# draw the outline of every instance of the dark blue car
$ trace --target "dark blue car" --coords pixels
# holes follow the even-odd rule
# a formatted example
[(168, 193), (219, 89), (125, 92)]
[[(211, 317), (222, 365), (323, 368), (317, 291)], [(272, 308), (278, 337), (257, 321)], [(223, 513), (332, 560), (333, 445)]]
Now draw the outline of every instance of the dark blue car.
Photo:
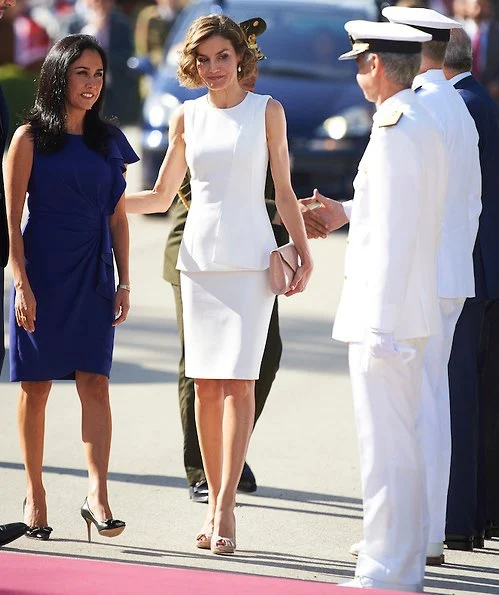
[(326, 195), (348, 199), (352, 193), (352, 182), (361, 156), (367, 143), (372, 122), (373, 108), (364, 98), (355, 80), (356, 66), (354, 61), (338, 62), (337, 57), (351, 47), (343, 25), (346, 21), (356, 19), (376, 20), (377, 15), (374, 3), (368, 0), (233, 0), (215, 2), (208, 0), (193, 1), (182, 13), (166, 44), (164, 62), (157, 72), (152, 73), (152, 87), (143, 108), (143, 134), (142, 138), (143, 166), (143, 186), (150, 188), (154, 183), (168, 144), (168, 125), (173, 111), (184, 101), (206, 93), (206, 89), (188, 90), (179, 85), (176, 78), (177, 51), (182, 44), (189, 25), (199, 16), (216, 12), (224, 12), (238, 22), (254, 17), (261, 17), (267, 22), (267, 30), (257, 41), (267, 58), (259, 63), (260, 74), (255, 92), (270, 95), (282, 103), (286, 112), (293, 187), (298, 197), (309, 196), (315, 186)]

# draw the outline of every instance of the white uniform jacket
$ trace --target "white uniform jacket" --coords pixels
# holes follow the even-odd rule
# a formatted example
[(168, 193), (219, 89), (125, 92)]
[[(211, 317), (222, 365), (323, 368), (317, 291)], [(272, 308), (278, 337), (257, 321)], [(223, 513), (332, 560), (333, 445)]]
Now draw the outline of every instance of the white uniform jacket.
[(445, 203), (444, 221), (438, 256), (438, 278), (439, 298), (458, 298), (473, 297), (475, 293), (475, 286), (472, 255), (477, 234), (481, 209), (481, 175), (478, 144), (479, 139), (475, 124), (464, 102), (452, 84), (446, 80), (441, 70), (430, 70), (415, 77), (413, 84), (418, 100), (428, 109), (442, 129), (449, 166), (449, 173)]
[(333, 338), (347, 342), (361, 342), (370, 328), (393, 333), (396, 340), (427, 337), (438, 331), (438, 308), (436, 258), (443, 215), (447, 162), (440, 131), (431, 115), (421, 106), (412, 90), (404, 90), (383, 102), (374, 117), (370, 141), (362, 159), (354, 183), (355, 194), (351, 206), (350, 229), (347, 243), (344, 284), (333, 331)]

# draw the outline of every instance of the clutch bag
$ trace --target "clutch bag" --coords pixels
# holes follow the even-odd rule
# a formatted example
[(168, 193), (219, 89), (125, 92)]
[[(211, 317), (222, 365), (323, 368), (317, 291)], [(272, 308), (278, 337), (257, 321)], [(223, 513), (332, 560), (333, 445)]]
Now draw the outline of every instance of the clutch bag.
[(293, 243), (289, 243), (271, 251), (270, 255), (269, 278), (271, 291), (276, 295), (280, 295), (289, 291), (293, 277), (299, 266), (299, 258), (298, 253)]

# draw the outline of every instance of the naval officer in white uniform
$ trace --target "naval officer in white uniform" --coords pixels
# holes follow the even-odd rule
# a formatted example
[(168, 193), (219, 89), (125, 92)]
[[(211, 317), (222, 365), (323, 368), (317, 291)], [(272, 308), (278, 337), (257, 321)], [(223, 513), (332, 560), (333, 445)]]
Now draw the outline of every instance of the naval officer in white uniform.
[[(477, 233), (481, 208), (481, 174), (478, 144), (479, 139), (474, 121), (459, 93), (445, 77), (442, 70), (451, 28), (462, 28), (459, 23), (432, 10), (421, 8), (389, 7), (383, 9), (383, 15), (392, 22), (406, 24), (431, 34), (433, 40), (423, 45), (421, 69), (413, 84), (418, 98), (442, 127), (450, 167), (445, 202), (445, 215), (438, 257), (438, 282), (441, 331), (429, 340), (424, 353), (424, 377), (422, 397), (421, 426), (425, 455), (430, 523), (427, 563), (440, 564), (444, 562), (443, 547), (445, 536), (446, 510), (451, 458), (451, 437), (448, 366), (455, 328), (466, 298), (475, 296), (475, 285), (472, 255)], [(454, 547), (450, 541), (447, 546)]]
[(331, 227), (339, 227), (349, 219), (350, 227), (345, 265), (345, 281), (333, 331), (333, 338), (349, 343), (349, 363), (359, 444), (363, 496), (365, 546), (359, 554), (355, 578), (348, 586), (416, 592), (422, 592), (427, 538), (427, 520), (423, 454), (418, 438), (417, 423), (421, 395), (422, 355), (427, 338), (438, 331), (439, 320), (437, 290), (436, 257), (442, 222), (447, 161), (440, 132), (434, 120), (420, 104), (410, 87), (420, 65), (422, 43), (430, 39), (430, 35), (402, 25), (353, 21), (344, 25), (353, 42), (353, 50), (340, 58), (356, 58), (358, 65), (357, 80), (367, 99), (377, 106), (370, 140), (354, 182), (355, 198), (343, 205), (314, 193), (335, 221)]

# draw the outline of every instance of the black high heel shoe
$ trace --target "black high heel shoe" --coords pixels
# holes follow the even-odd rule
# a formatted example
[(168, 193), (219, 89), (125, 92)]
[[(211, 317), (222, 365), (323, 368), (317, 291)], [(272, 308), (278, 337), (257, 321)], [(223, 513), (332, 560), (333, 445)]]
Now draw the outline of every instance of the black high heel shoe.
[(88, 541), (91, 542), (91, 526), (94, 524), (100, 535), (107, 537), (114, 537), (120, 535), (124, 530), (127, 524), (123, 521), (111, 518), (100, 521), (97, 520), (89, 507), (87, 498), (86, 497), (80, 511), (83, 518), (87, 522)]
[[(32, 526), (27, 529), (25, 533), (26, 537), (33, 539), (41, 540), (45, 541), (49, 539), (50, 535), (53, 530), (50, 526)], [(25, 498), (23, 502), (23, 518), (24, 516), (27, 499)]]

